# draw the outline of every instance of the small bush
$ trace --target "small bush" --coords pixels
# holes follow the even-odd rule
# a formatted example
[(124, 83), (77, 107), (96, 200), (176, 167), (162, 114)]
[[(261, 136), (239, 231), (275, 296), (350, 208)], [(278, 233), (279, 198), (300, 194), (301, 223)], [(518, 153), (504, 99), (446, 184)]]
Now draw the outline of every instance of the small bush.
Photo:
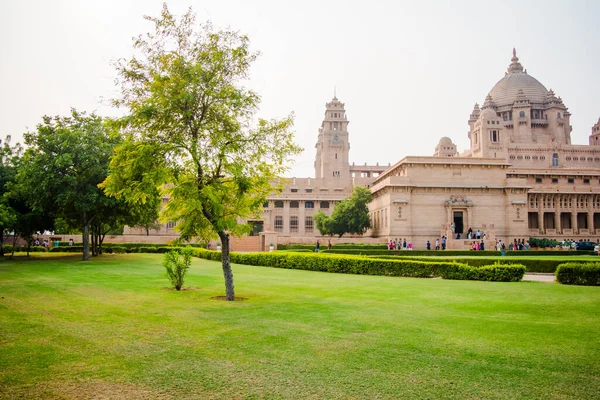
[(177, 249), (169, 251), (164, 254), (163, 265), (172, 284), (178, 292), (183, 285), (185, 276), (191, 264), (192, 250), (188, 248), (184, 248), (182, 249)]
[(516, 264), (502, 264), (498, 263), (481, 267), (474, 267), (467, 265), (457, 263), (441, 270), (441, 275), (444, 279), (465, 280), (493, 281), (506, 282), (516, 282), (521, 281), (525, 273), (526, 269), (524, 265)]
[(564, 263), (558, 266), (555, 273), (556, 279), (560, 284), (595, 286), (600, 286), (600, 263), (584, 263), (570, 262), (568, 263)]

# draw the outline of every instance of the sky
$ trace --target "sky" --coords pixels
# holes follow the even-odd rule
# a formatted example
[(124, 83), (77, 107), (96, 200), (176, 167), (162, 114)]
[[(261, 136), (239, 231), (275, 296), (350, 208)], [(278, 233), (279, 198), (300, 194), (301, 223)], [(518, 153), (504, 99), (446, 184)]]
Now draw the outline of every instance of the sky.
[[(209, 20), (217, 27), (233, 29), (249, 36), (252, 49), (262, 54), (252, 67), (248, 85), (262, 97), (259, 118), (278, 118), (295, 113), (295, 139), (304, 149), (287, 176), (304, 177), (314, 176), (315, 145), (327, 102), (332, 99), (335, 86), (338, 99), (345, 103), (350, 132), (350, 163), (391, 165), (409, 155), (431, 156), (440, 138), (448, 135), (461, 151), (468, 149), (468, 119), (475, 102), (481, 104), (495, 83), (503, 77), (515, 47), (520, 61), (530, 74), (562, 98), (572, 115), (572, 144), (587, 144), (592, 125), (600, 118), (600, 23), (600, 1), (448, 1), (354, 1), (331, 1), (173, 0), (166, 2), (173, 13), (180, 15), (190, 7), (196, 12), (198, 22)], [(119, 116), (123, 111), (112, 108), (108, 101), (116, 96), (114, 60), (132, 56), (132, 38), (153, 28), (143, 15), (159, 16), (163, 1), (143, 0), (0, 0), (0, 138), (10, 134), (14, 141), (22, 140), (22, 133), (35, 130), (43, 115), (68, 115), (71, 107), (108, 116)]]

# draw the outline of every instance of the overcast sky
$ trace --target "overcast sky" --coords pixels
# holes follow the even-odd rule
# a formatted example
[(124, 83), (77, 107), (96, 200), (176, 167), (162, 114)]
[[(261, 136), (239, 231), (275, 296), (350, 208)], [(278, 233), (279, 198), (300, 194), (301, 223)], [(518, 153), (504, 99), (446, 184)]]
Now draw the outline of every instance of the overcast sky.
[[(376, 1), (287, 1), (173, 0), (168, 2), (171, 11), (179, 15), (190, 6), (197, 12), (199, 22), (209, 19), (217, 26), (236, 30), (249, 35), (253, 49), (263, 53), (252, 69), (251, 85), (262, 97), (260, 118), (282, 117), (294, 111), (296, 139), (305, 149), (288, 176), (314, 176), (314, 161), (317, 132), (324, 115), (325, 103), (333, 97), (333, 88), (337, 86), (337, 97), (346, 104), (351, 144), (350, 161), (359, 164), (394, 163), (407, 155), (431, 155), (441, 136), (450, 136), (461, 151), (467, 148), (468, 118), (475, 102), (482, 103), (494, 84), (503, 77), (515, 46), (521, 62), (531, 75), (562, 98), (572, 114), (572, 143), (585, 145), (592, 126), (600, 116), (600, 1)], [(0, 135), (21, 138), (24, 131), (33, 130), (43, 115), (67, 115), (71, 107), (106, 115), (118, 115), (106, 101), (118, 94), (114, 86), (115, 71), (110, 61), (132, 55), (132, 37), (153, 28), (142, 15), (159, 15), (162, 1), (102, 0), (98, 1), (0, 0)]]

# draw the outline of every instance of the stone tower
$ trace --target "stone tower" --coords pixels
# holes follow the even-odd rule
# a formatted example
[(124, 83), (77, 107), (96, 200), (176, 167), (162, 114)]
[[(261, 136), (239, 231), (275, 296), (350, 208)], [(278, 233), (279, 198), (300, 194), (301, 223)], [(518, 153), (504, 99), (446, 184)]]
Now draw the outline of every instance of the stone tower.
[(344, 107), (344, 103), (341, 103), (334, 94), (332, 101), (326, 104), (325, 116), (319, 131), (318, 140), (316, 144), (315, 175), (315, 179), (330, 179), (339, 180), (340, 185), (350, 180), (349, 155), (350, 143), (349, 145), (348, 123)]

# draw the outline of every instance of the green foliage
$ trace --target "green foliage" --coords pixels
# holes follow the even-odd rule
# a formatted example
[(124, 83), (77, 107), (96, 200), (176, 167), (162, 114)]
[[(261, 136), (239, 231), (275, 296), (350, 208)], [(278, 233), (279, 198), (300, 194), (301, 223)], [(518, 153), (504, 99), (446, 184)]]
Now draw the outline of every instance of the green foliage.
[(179, 291), (183, 285), (185, 276), (191, 264), (192, 252), (192, 248), (185, 248), (181, 249), (173, 250), (164, 254), (163, 265), (172, 284), (175, 289)]
[[(503, 264), (512, 264), (514, 263), (526, 266), (527, 272), (546, 273), (554, 273), (559, 265), (564, 263), (565, 259), (550, 259), (536, 258), (535, 256), (519, 257), (506, 257), (490, 259), (489, 257), (483, 257), (479, 258), (469, 257), (470, 258), (450, 256), (452, 257), (444, 257), (443, 260), (449, 262), (460, 262), (475, 267), (480, 267), (488, 265), (492, 262)], [(425, 260), (421, 257), (391, 256), (379, 255), (377, 256), (368, 256), (370, 257), (382, 259), (408, 259)]]
[(558, 266), (555, 273), (557, 281), (562, 284), (590, 286), (600, 286), (600, 263), (586, 263), (571, 262), (567, 263), (564, 263)]
[[(231, 253), (231, 261), (239, 264), (319, 271), (325, 272), (412, 277), (429, 278), (437, 276), (441, 276), (446, 279), (459, 279), (512, 282), (520, 281), (525, 273), (525, 266), (517, 264), (511, 265), (503, 265), (497, 264), (476, 268), (456, 262), (437, 262), (400, 259), (379, 259), (350, 256), (333, 256), (286, 252), (276, 253)], [(193, 254), (198, 257), (217, 261), (217, 252), (200, 249), (196, 249)]]
[(88, 230), (92, 224), (104, 224), (109, 214), (113, 214), (118, 207), (116, 200), (106, 197), (98, 186), (107, 176), (109, 159), (116, 144), (121, 140), (119, 136), (110, 131), (102, 118), (93, 114), (80, 113), (73, 109), (69, 117), (43, 117), (43, 122), (38, 125), (36, 132), (25, 133), (25, 141), (28, 147), (22, 158), (16, 178), (15, 191), (20, 194), (35, 211), (54, 218), (61, 218), (68, 226), (78, 224), (83, 232), (84, 260), (89, 258)]
[(553, 239), (541, 238), (529, 238), (529, 241), (530, 247), (535, 248), (552, 248), (559, 247), (561, 243)]
[(371, 199), (371, 191), (362, 187), (355, 187), (351, 196), (336, 204), (330, 217), (328, 217), (321, 211), (317, 212), (314, 217), (316, 226), (322, 235), (336, 235), (341, 238), (345, 233), (362, 235), (366, 230), (370, 228), (370, 220), (367, 206)]
[(286, 165), (302, 150), (293, 141), (292, 116), (279, 120), (254, 120), (260, 100), (258, 95), (246, 87), (249, 69), (257, 55), (249, 50), (249, 38), (233, 31), (217, 31), (209, 24), (196, 25), (191, 9), (177, 21), (164, 4), (160, 18), (146, 18), (154, 24), (154, 32), (136, 38), (134, 44), (136, 53), (132, 59), (120, 62), (117, 66), (121, 96), (115, 103), (128, 109), (130, 114), (120, 121), (130, 134), (124, 143), (118, 147), (110, 165), (111, 174), (102, 185), (106, 193), (134, 205), (156, 198), (157, 189), (161, 188), (169, 200), (162, 214), (162, 221), (175, 221), (181, 240), (219, 237), (223, 245), (223, 265), (228, 300), (233, 300), (233, 276), (229, 264), (229, 236), (247, 233), (252, 228), (241, 221), (258, 215), (267, 196), (273, 192), (272, 183), (287, 171)]
[[(42, 246), (30, 246), (29, 251), (30, 252), (46, 252), (46, 248)], [(27, 252), (28, 250), (28, 246), (24, 245), (17, 245), (15, 246), (14, 247), (14, 252)], [(4, 253), (12, 253), (13, 251), (13, 245), (4, 245), (3, 244), (2, 249)]]
[(475, 267), (456, 263), (440, 271), (443, 279), (464, 280), (495, 281), (506, 282), (516, 282), (521, 281), (525, 273), (526, 269), (525, 265), (515, 264), (506, 264), (508, 265), (497, 263), (492, 265), (488, 265), (480, 267)]

